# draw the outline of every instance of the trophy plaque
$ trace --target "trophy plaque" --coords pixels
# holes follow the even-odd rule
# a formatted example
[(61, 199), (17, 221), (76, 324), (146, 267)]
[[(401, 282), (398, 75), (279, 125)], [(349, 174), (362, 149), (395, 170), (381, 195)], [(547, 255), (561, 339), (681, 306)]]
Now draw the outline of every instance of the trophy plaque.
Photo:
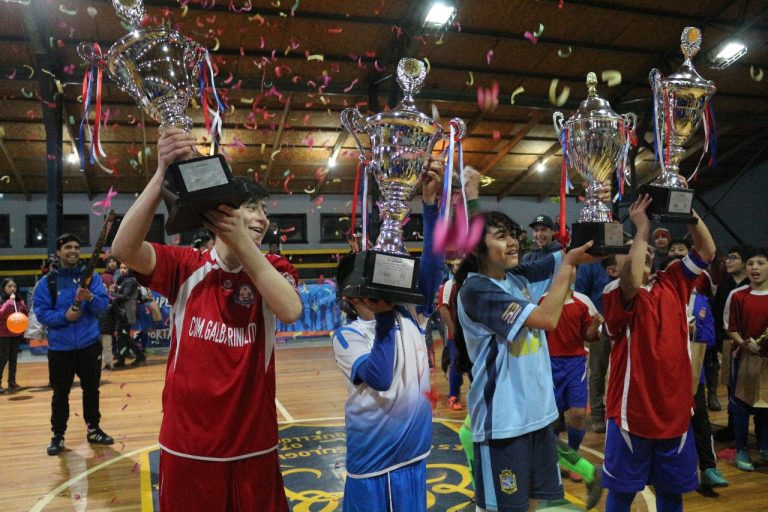
[(553, 118), (555, 129), (560, 139), (565, 135), (565, 146), (569, 163), (576, 168), (584, 180), (586, 200), (577, 221), (572, 224), (572, 247), (578, 247), (591, 240), (595, 242), (588, 252), (593, 255), (622, 254), (628, 253), (629, 248), (624, 244), (622, 223), (613, 221), (611, 209), (596, 197), (602, 185), (611, 183), (611, 177), (622, 164), (629, 146), (629, 134), (636, 124), (636, 115), (631, 113), (622, 116), (614, 112), (608, 102), (597, 95), (596, 88), (598, 82), (595, 73), (590, 72), (587, 76), (588, 96), (580, 105), (575, 115), (565, 121), (562, 112), (555, 112)]
[[(133, 30), (112, 45), (105, 56), (98, 55), (90, 45), (80, 44), (77, 51), (84, 60), (102, 65), (121, 90), (130, 95), (143, 110), (160, 123), (160, 129), (173, 126), (189, 132), (193, 125), (192, 120), (186, 113), (191, 98), (200, 92), (198, 87), (201, 61), (205, 52), (196, 42), (169, 28), (139, 28), (144, 17), (143, 0), (112, 0), (113, 6), (123, 21), (132, 26)], [(237, 209), (248, 196), (245, 184), (235, 180), (227, 163), (220, 154), (173, 164), (167, 168), (162, 194), (169, 215), (165, 226), (166, 234), (197, 230), (202, 226), (204, 212), (225, 203)]]
[(664, 78), (657, 68), (651, 71), (649, 78), (654, 95), (655, 117), (657, 144), (661, 165), (661, 174), (652, 183), (640, 186), (639, 194), (648, 194), (654, 199), (648, 209), (648, 217), (657, 222), (680, 223), (696, 223), (697, 219), (691, 214), (694, 192), (686, 187), (679, 179), (679, 164), (685, 152), (684, 145), (697, 130), (701, 123), (706, 104), (716, 91), (714, 82), (702, 78), (694, 68), (691, 60), (699, 51), (701, 44), (701, 31), (694, 27), (686, 27), (681, 35), (681, 49), (685, 59), (683, 65), (676, 73)]
[[(426, 76), (426, 66), (418, 59), (404, 58), (399, 61), (397, 68), (397, 81), (404, 93), (404, 98), (395, 109), (364, 118), (356, 107), (343, 109), (340, 122), (353, 136), (363, 160), (364, 149), (356, 133), (365, 133), (370, 137), (371, 159), (365, 171), (372, 174), (384, 199), (380, 205), (381, 219), (380, 233), (374, 247), (357, 253), (350, 283), (342, 291), (343, 296), (370, 298), (405, 304), (422, 304), (424, 299), (418, 288), (419, 259), (409, 255), (403, 244), (403, 225), (411, 210), (409, 204), (422, 180), (429, 157), (436, 142), (443, 137), (443, 129), (439, 123), (417, 110), (413, 97), (420, 89)], [(450, 122), (458, 128), (457, 138), (462, 139), (467, 129), (461, 119), (454, 119)]]

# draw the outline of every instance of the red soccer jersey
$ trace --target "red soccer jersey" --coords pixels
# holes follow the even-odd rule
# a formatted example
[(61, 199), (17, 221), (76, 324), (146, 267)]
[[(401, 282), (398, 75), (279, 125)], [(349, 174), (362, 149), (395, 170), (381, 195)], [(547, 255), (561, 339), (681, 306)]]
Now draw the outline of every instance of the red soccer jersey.
[(455, 306), (457, 289), (454, 279), (450, 279), (441, 285), (438, 292), (438, 299), (437, 308), (448, 306), (453, 310)]
[[(561, 315), (555, 330), (547, 332), (547, 343), (551, 357), (560, 357), (583, 356), (588, 355), (583, 342), (588, 341), (586, 332), (592, 322), (592, 317), (598, 313), (591, 300), (585, 295), (574, 291), (572, 297), (568, 298), (564, 304)], [(539, 305), (544, 298), (546, 294), (540, 299)]]
[(625, 308), (622, 301), (618, 279), (606, 286), (603, 300), (607, 330), (613, 342), (610, 359), (610, 376), (606, 403), (607, 417), (613, 419), (621, 428), (641, 437), (656, 439), (676, 438), (687, 431), (691, 419), (693, 400), (691, 389), (692, 372), (689, 351), (687, 307), (696, 277), (706, 265), (696, 253), (691, 253), (682, 260), (672, 263), (666, 271), (660, 271), (650, 284), (641, 288), (633, 301)]
[(728, 311), (728, 323), (726, 327), (728, 332), (737, 332), (745, 340), (749, 338), (756, 338), (763, 334), (768, 328), (768, 291), (753, 290), (750, 286), (746, 285), (735, 289), (730, 294), (726, 303), (726, 311)]
[[(162, 449), (179, 456), (207, 460), (233, 460), (262, 454), (277, 449), (277, 420), (275, 400), (275, 374), (273, 353), (275, 326), (275, 316), (268, 308), (248, 275), (242, 268), (230, 269), (219, 259), (215, 250), (200, 252), (193, 249), (153, 244), (157, 257), (156, 268), (151, 276), (137, 276), (140, 282), (167, 297), (171, 306), (171, 344), (163, 393), (163, 417), (159, 439)], [(295, 286), (297, 275), (293, 266), (282, 256), (267, 255), (269, 262)]]

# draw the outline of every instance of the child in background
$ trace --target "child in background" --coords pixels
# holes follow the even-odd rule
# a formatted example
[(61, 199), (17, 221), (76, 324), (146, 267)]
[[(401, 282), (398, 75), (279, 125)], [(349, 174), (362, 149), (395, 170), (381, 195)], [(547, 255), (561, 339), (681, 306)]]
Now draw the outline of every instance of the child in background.
[[(17, 297), (18, 288), (15, 282), (9, 278), (4, 278), (0, 284), (0, 300), (2, 304), (0, 308), (0, 383), (7, 362), (8, 365), (8, 391), (12, 392), (21, 389), (16, 380), (17, 361), (20, 345), (23, 340), (23, 333), (12, 333), (7, 326), (8, 317), (17, 312), (27, 315), (28, 309), (24, 301)], [(0, 385), (0, 393), (5, 393), (4, 389)]]
[[(558, 412), (565, 415), (567, 430), (568, 446), (573, 450), (578, 450), (585, 435), (586, 421), (586, 407), (588, 399), (587, 380), (587, 352), (584, 345), (585, 341), (592, 342), (599, 339), (600, 328), (604, 320), (587, 295), (569, 290), (557, 327), (553, 330), (547, 332), (547, 338), (550, 354), (550, 360)], [(580, 482), (583, 478), (578, 473), (572, 472), (568, 474), (572, 481)], [(545, 294), (539, 303), (545, 299)]]
[[(737, 447), (737, 455), (736, 460), (737, 468), (743, 471), (754, 471), (754, 466), (748, 451), (747, 443), (749, 415), (754, 415), (755, 419), (756, 431), (762, 433), (760, 440), (760, 455), (763, 462), (768, 462), (768, 409), (753, 407), (738, 396), (737, 380), (741, 369), (748, 360), (758, 361), (754, 358), (765, 357), (765, 338), (768, 334), (768, 248), (755, 248), (747, 255), (746, 268), (749, 284), (733, 290), (728, 297), (725, 310), (728, 315), (728, 321), (725, 327), (729, 336), (734, 342), (731, 377), (731, 394), (729, 398), (729, 412), (732, 416)], [(761, 374), (765, 374), (765, 361), (762, 361), (762, 372), (756, 372), (754, 378), (759, 378)], [(756, 341), (759, 337), (764, 337), (762, 347)]]

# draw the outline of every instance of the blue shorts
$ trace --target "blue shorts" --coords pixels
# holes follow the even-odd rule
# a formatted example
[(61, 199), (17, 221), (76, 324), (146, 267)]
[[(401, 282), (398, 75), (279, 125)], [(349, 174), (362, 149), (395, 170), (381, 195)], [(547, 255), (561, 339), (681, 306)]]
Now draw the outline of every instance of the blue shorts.
[(558, 412), (562, 413), (571, 408), (586, 408), (588, 400), (587, 375), (587, 360), (586, 356), (570, 356), (566, 357), (551, 357), (551, 367), (556, 401)]
[(347, 477), (344, 491), (343, 506), (343, 512), (426, 512), (426, 499), (427, 494), (426, 481), (426, 458), (415, 463), (393, 471), (378, 476), (360, 479)]
[(551, 425), (538, 430), (518, 437), (474, 443), (475, 460), (474, 467), (476, 494), (476, 502), (479, 507), (504, 512), (527, 512), (530, 499), (551, 500), (563, 498), (564, 494), (558, 464), (555, 435)]
[(678, 494), (693, 491), (699, 487), (697, 468), (697, 456), (692, 428), (690, 427), (685, 435), (671, 439), (650, 439), (637, 436), (621, 430), (614, 420), (609, 420), (607, 424), (603, 484), (605, 488), (624, 493), (635, 493), (643, 490), (646, 485), (652, 485), (662, 492)]

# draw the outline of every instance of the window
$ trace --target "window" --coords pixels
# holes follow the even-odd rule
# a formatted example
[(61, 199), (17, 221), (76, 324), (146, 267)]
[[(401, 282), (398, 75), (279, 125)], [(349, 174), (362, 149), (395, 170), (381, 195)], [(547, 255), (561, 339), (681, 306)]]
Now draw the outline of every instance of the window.
[[(165, 244), (164, 225), (164, 215), (160, 214), (156, 214), (153, 219), (146, 237), (145, 240), (149, 242), (153, 242), (161, 244)], [(104, 246), (108, 247), (112, 245), (115, 236), (124, 216), (122, 215), (117, 215), (105, 241)]]
[(403, 227), (404, 241), (419, 241), (423, 240), (423, 218), (422, 214), (411, 214)]
[[(47, 220), (47, 215), (28, 215), (26, 218), (26, 247), (47, 247), (48, 243)], [(72, 233), (80, 238), (82, 247), (90, 246), (90, 228), (88, 215), (62, 215), (61, 233)]]
[(263, 241), (266, 244), (277, 242), (280, 243), (307, 243), (307, 237), (306, 214), (271, 214), (269, 217), (269, 223), (268, 231), (265, 235)]
[[(345, 242), (347, 241), (350, 228), (351, 216), (347, 214), (321, 214), (320, 239), (321, 242)], [(362, 232), (362, 221), (360, 216), (356, 217), (356, 232)]]
[(10, 226), (9, 215), (0, 215), (0, 247), (11, 247), (10, 238)]

